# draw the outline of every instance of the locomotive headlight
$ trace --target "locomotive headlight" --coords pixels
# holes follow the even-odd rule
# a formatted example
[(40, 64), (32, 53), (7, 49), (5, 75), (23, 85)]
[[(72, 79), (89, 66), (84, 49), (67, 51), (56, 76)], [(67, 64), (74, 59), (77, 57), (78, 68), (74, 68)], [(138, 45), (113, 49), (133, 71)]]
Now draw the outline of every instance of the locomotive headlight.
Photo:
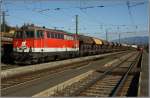
[(13, 48), (13, 51), (17, 51), (17, 48)]

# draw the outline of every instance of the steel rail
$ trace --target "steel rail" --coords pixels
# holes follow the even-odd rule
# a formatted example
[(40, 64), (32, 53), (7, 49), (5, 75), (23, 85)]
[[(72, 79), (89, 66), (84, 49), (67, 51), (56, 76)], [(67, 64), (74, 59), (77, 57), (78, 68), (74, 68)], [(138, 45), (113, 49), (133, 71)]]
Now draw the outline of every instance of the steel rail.
[(131, 71), (135, 64), (136, 66), (137, 63), (139, 62), (137, 62), (141, 55), (141, 52), (136, 58), (135, 62), (134, 60), (133, 63), (131, 63), (127, 71), (123, 76), (115, 87), (112, 92), (109, 96), (116, 97), (114, 96), (118, 96), (117, 95), (120, 90), (122, 86), (123, 88), (123, 85), (125, 82), (128, 76), (130, 71)]
[(78, 89), (74, 92), (71, 94), (70, 92), (70, 96), (77, 96), (78, 95), (83, 91), (88, 88), (92, 85), (96, 83), (95, 82), (106, 77), (108, 74), (112, 72), (112, 70), (119, 66), (121, 64), (127, 61), (132, 55), (127, 58), (126, 59), (126, 60), (120, 62), (120, 63), (113, 67), (107, 70), (102, 74), (98, 76), (92, 80), (85, 84), (87, 85), (85, 86), (80, 87), (80, 89)]

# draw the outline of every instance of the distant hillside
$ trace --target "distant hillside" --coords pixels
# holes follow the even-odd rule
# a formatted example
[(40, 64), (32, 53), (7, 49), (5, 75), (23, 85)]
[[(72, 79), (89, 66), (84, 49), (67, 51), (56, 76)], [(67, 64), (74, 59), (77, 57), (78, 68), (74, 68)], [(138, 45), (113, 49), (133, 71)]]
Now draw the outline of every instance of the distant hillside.
[[(120, 39), (121, 44), (122, 43), (131, 44), (144, 45), (149, 43), (149, 37), (147, 36), (141, 36), (143, 37), (138, 36), (136, 37), (131, 37)], [(118, 38), (117, 40), (113, 40), (113, 42), (119, 42)]]

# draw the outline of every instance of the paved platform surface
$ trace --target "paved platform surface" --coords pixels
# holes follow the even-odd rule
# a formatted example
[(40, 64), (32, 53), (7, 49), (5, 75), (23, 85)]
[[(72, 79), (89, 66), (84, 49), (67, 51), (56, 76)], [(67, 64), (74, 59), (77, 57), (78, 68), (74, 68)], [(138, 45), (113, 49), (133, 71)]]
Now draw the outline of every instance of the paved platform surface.
[(141, 68), (141, 72), (139, 86), (139, 92), (138, 96), (148, 97), (149, 95), (149, 53), (148, 53), (145, 51), (144, 50), (142, 57), (143, 55), (142, 60), (141, 65), (142, 63)]

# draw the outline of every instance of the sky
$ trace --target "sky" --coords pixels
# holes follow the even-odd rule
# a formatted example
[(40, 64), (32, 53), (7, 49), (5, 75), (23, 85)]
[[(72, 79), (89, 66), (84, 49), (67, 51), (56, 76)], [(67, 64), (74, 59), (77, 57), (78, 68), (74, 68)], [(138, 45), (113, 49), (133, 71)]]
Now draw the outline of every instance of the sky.
[(76, 27), (75, 15), (78, 15), (78, 23), (79, 28), (78, 33), (81, 34), (92, 36), (104, 39), (106, 38), (106, 31), (108, 35), (108, 40), (118, 39), (119, 34), (120, 32), (121, 38), (135, 36), (144, 36), (148, 35), (148, 0), (3, 0), (2, 5), (2, 10), (7, 12), (6, 13), (6, 21), (9, 25), (14, 26), (21, 26), (25, 23), (36, 24), (34, 25), (40, 26), (44, 26), (47, 28), (54, 28), (68, 31), (69, 32), (75, 33), (75, 25)]

